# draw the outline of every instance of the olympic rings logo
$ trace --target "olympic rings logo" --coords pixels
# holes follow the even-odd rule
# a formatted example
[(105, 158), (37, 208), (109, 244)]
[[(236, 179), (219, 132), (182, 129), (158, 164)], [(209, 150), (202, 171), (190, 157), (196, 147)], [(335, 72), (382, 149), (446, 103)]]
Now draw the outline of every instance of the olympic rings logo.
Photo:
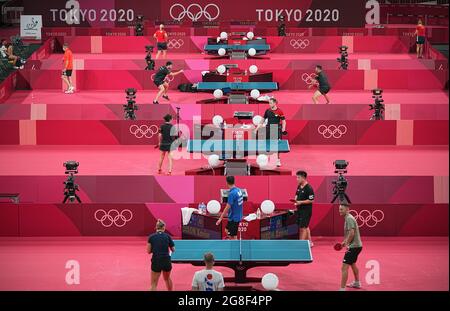
[[(174, 76), (170, 75), (167, 75), (164, 80), (166, 82), (172, 82), (174, 80)], [(154, 72), (151, 76), (151, 80), (154, 81), (155, 75), (155, 74)]]
[[(190, 4), (186, 9), (181, 3), (177, 3), (170, 6), (169, 13), (173, 20), (177, 21), (181, 21), (183, 19), (187, 16), (191, 21), (198, 21), (203, 15), (208, 21), (212, 21), (218, 18), (220, 14), (220, 10), (218, 6), (212, 3), (208, 4), (203, 8), (200, 4), (194, 3)], [(174, 15), (174, 11), (175, 7), (181, 9), (177, 16)]]
[(312, 85), (316, 84), (316, 78), (315, 80), (316, 75), (312, 73), (313, 74), (303, 73), (301, 77), (304, 82), (308, 85)]
[(354, 210), (349, 210), (350, 214), (355, 217), (356, 220), (358, 224), (358, 227), (363, 227), (364, 225), (370, 228), (374, 228), (376, 225), (384, 220), (385, 216), (384, 212), (380, 210), (374, 210), (372, 213), (368, 210), (361, 210), (358, 214), (358, 211)]
[(301, 39), (295, 40), (297, 39), (291, 39), (290, 41), (290, 45), (295, 49), (304, 49), (310, 45), (310, 41), (307, 39), (303, 40)]
[(324, 138), (328, 139), (333, 138), (338, 139), (342, 137), (346, 134), (348, 130), (346, 126), (341, 124), (340, 126), (332, 125), (327, 126), (323, 124), (318, 127), (318, 133), (322, 135)]
[(94, 213), (94, 217), (96, 221), (100, 222), (105, 228), (113, 226), (113, 225), (119, 228), (120, 228), (126, 225), (133, 218), (133, 214), (129, 209), (125, 209), (120, 212), (116, 209), (112, 209), (107, 212), (103, 209), (99, 209)]
[(169, 40), (167, 45), (169, 49), (180, 49), (184, 44), (184, 40), (180, 39), (173, 39)]
[(158, 126), (154, 125), (146, 126), (148, 125), (140, 125), (142, 126), (135, 125), (131, 125), (129, 129), (130, 133), (134, 135), (135, 137), (139, 139), (144, 138), (144, 137), (149, 139), (151, 138), (158, 133), (159, 133), (159, 129)]

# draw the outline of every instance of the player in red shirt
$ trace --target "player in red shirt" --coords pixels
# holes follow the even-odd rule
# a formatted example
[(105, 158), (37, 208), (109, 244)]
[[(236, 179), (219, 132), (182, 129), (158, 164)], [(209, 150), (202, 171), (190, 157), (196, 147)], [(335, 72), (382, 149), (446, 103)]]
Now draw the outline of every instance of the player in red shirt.
[(419, 58), (423, 58), (423, 52), (424, 46), (426, 39), (426, 29), (422, 22), (423, 21), (419, 19), (417, 27), (414, 35), (417, 36), (417, 42), (416, 40), (417, 46), (417, 57)]
[(163, 56), (161, 57), (164, 59), (166, 58), (167, 46), (167, 41), (168, 37), (167, 33), (164, 29), (164, 25), (162, 23), (159, 28), (155, 33), (153, 37), (156, 39), (157, 47), (157, 53), (155, 59), (158, 59), (162, 51)]
[(66, 94), (70, 94), (74, 92), (74, 86), (73, 86), (71, 78), (73, 70), (73, 54), (69, 47), (67, 43), (66, 42), (63, 46), (64, 55), (63, 59), (63, 63), (62, 80), (66, 83), (67, 87)]

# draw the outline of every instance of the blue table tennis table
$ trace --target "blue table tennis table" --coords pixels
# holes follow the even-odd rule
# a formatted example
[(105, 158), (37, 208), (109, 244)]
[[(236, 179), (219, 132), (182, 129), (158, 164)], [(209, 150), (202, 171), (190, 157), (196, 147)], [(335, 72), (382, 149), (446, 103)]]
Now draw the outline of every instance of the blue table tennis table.
[(187, 151), (191, 153), (217, 154), (223, 156), (223, 158), (228, 158), (234, 154), (241, 154), (245, 156), (249, 153), (253, 155), (271, 153), (286, 153), (290, 152), (290, 148), (288, 140), (219, 140), (210, 139), (206, 140), (189, 140), (187, 143)]
[(173, 263), (189, 263), (195, 266), (204, 266), (203, 257), (205, 253), (210, 252), (215, 256), (215, 265), (228, 267), (234, 270), (235, 274), (235, 278), (226, 278), (227, 282), (243, 283), (254, 282), (259, 282), (261, 278), (247, 278), (246, 274), (248, 269), (261, 266), (287, 266), (291, 264), (302, 264), (311, 263), (313, 260), (309, 241), (305, 240), (175, 240), (175, 251), (171, 257)]
[(197, 91), (210, 91), (218, 89), (229, 89), (233, 91), (250, 91), (254, 89), (258, 89), (260, 91), (273, 91), (278, 90), (278, 82), (199, 82), (197, 85)]
[(258, 53), (258, 51), (262, 51), (266, 52), (270, 51), (270, 45), (264, 44), (246, 44), (242, 45), (236, 44), (207, 44), (209, 45), (205, 45), (204, 50), (207, 51), (217, 51), (221, 48), (227, 50), (246, 51), (252, 48), (254, 48)]

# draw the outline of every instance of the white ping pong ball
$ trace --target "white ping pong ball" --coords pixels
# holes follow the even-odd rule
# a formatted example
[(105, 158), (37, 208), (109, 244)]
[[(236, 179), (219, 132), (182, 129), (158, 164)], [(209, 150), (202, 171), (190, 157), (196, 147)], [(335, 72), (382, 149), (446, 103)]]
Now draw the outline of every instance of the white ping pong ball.
[(260, 168), (267, 166), (268, 163), (268, 159), (269, 160), (267, 155), (261, 154), (259, 156), (258, 154), (256, 161)]
[(215, 215), (219, 213), (221, 208), (220, 203), (216, 200), (212, 200), (207, 203), (207, 210), (210, 214)]
[(219, 156), (214, 154), (208, 157), (208, 163), (211, 167), (215, 167), (219, 165)]
[(269, 290), (276, 290), (278, 287), (279, 281), (278, 276), (272, 273), (268, 273), (264, 275), (261, 282), (264, 289)]
[(266, 200), (261, 203), (261, 211), (265, 214), (272, 214), (275, 209), (275, 205), (273, 201), (269, 200)]
[(220, 89), (216, 89), (213, 93), (214, 97), (217, 99), (223, 97), (223, 91)]

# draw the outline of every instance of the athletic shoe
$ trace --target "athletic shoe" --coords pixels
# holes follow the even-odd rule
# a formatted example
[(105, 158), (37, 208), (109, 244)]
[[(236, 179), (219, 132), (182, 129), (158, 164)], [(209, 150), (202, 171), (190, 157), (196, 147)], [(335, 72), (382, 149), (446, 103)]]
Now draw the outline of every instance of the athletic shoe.
[(310, 247), (314, 247), (314, 244), (311, 240), (310, 243)]
[(75, 90), (75, 88), (73, 86), (69, 88), (69, 91), (74, 92)]
[(67, 90), (63, 93), (68, 94), (73, 94), (73, 91), (70, 89)]
[(337, 291), (346, 291), (346, 289), (345, 288), (341, 288)]
[(351, 283), (346, 286), (350, 288), (360, 289), (361, 287), (361, 286), (360, 282), (357, 282), (355, 281)]
[(154, 100), (153, 103), (154, 104), (159, 104), (159, 102)]
[(168, 96), (166, 95), (161, 96), (165, 99), (169, 101), (170, 100)]
[(283, 166), (281, 164), (281, 160), (279, 159), (278, 158), (276, 166), (279, 167)]

